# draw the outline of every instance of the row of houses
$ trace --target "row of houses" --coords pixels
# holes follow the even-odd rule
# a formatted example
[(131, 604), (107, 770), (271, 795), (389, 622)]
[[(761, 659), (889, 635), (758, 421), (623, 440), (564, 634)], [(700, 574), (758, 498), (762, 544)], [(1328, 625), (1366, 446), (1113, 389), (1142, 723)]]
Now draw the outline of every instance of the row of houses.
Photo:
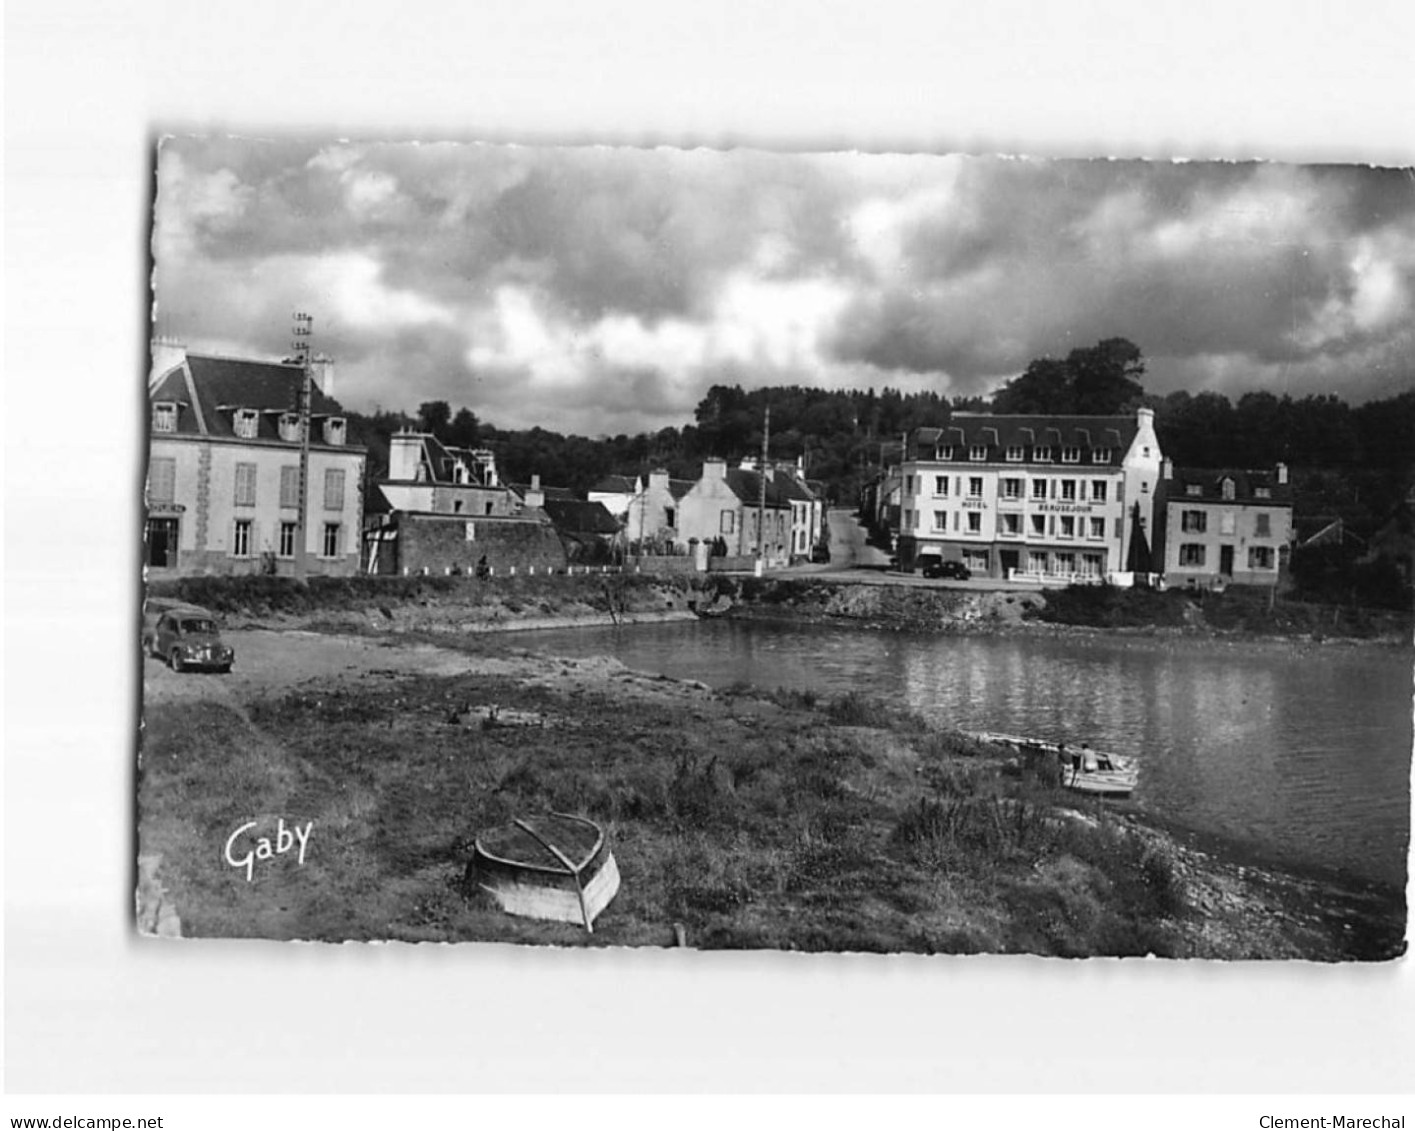
[(1293, 538), (1293, 499), (1286, 465), (1264, 470), (1177, 468), (1163, 455), (1150, 408), (1130, 416), (1037, 416), (955, 413), (944, 428), (922, 428), (905, 438), (901, 460), (880, 478), (867, 503), (876, 522), (895, 535), (901, 568), (912, 571), (935, 559), (963, 562), (974, 575), (1061, 584), (1162, 576), (1167, 584), (1210, 587), (1230, 584), (1277, 585)]
[[(502, 482), (493, 451), (448, 446), (431, 434), (406, 429), (390, 438), (388, 475), (369, 484), (365, 498), (367, 449), (350, 441), (346, 420), (333, 394), (333, 363), (317, 358), (307, 408), (301, 404), (307, 376), (304, 365), (192, 354), (171, 343), (155, 343), (148, 389), (151, 420), (147, 490), (146, 565), (157, 575), (244, 573), (303, 574), (498, 572), (548, 570), (629, 553), (679, 558), (689, 570), (762, 561), (775, 567), (805, 556), (823, 536), (825, 518), (820, 487), (807, 482), (799, 464), (707, 460), (695, 481), (673, 479), (663, 470), (633, 479), (610, 477), (581, 499), (562, 488)], [(310, 423), (307, 443), (301, 417), (307, 411)]]

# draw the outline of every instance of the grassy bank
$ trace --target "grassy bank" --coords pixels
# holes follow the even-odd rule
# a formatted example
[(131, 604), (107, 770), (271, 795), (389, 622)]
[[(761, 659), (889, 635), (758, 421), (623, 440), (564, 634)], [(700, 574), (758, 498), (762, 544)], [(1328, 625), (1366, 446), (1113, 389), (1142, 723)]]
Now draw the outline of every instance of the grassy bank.
[(317, 577), (304, 580), (266, 576), (192, 577), (153, 582), (147, 591), (153, 597), (182, 601), (208, 608), (235, 623), (307, 623), (350, 630), (369, 628), (430, 630), (481, 627), (489, 623), (539, 618), (595, 619), (689, 609), (701, 594), (685, 579), (628, 574), (552, 575), (540, 574), (479, 579), (466, 576), (395, 577)]
[(551, 619), (590, 621), (713, 608), (740, 616), (850, 623), (858, 626), (908, 631), (985, 632), (1031, 623), (1099, 629), (1182, 631), (1191, 633), (1410, 642), (1415, 617), (1391, 610), (1324, 606), (1268, 597), (1267, 592), (1234, 587), (1221, 594), (1089, 586), (1033, 592), (997, 592), (911, 584), (861, 584), (808, 577), (750, 577), (710, 574), (691, 578), (609, 574), (517, 576), (480, 580), (470, 577), (348, 578), (194, 577), (152, 583), (151, 595), (206, 606), (235, 623), (304, 624), (347, 631), (456, 631)]
[(1122, 589), (1109, 586), (1074, 586), (1045, 593), (1045, 606), (1029, 615), (1043, 623), (1101, 628), (1161, 628), (1270, 636), (1410, 640), (1413, 618), (1407, 613), (1355, 606), (1326, 606), (1272, 597), (1267, 591), (1233, 586), (1221, 593), (1176, 590)]
[[(316, 682), (243, 702), (154, 703), (146, 713), (140, 791), (140, 851), (163, 856), (162, 878), (189, 935), (325, 939), (488, 940), (583, 945), (672, 945), (678, 923), (693, 947), (845, 951), (1250, 957), (1389, 957), (1391, 930), (1355, 954), (1341, 913), (1304, 917), (1275, 913), (1271, 895), (1204, 865), (1177, 842), (1117, 812), (1075, 811), (1044, 775), (1004, 763), (995, 752), (868, 698), (728, 693), (609, 671), (599, 683), (506, 675), (428, 676), (372, 670), (354, 680)], [(584, 814), (607, 828), (624, 881), (592, 937), (573, 927), (511, 918), (462, 885), (472, 837), (479, 831), (546, 808)], [(254, 880), (222, 860), (219, 848), (233, 830), (253, 820), (273, 838), (278, 821), (312, 828), (306, 861), (277, 856), (256, 866)], [(481, 709), (492, 704), (522, 725), (488, 725)]]

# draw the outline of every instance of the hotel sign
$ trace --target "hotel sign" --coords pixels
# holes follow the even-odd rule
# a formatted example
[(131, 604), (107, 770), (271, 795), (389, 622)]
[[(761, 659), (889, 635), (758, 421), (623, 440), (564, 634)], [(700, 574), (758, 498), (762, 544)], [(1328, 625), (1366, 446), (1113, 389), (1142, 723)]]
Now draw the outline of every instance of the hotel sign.
[(161, 502), (157, 503), (149, 503), (148, 510), (149, 515), (179, 515), (185, 512), (186, 507), (182, 504)]
[(1038, 511), (1047, 512), (1075, 514), (1090, 514), (1093, 509), (1092, 505), (1077, 503), (1040, 503), (1035, 506)]

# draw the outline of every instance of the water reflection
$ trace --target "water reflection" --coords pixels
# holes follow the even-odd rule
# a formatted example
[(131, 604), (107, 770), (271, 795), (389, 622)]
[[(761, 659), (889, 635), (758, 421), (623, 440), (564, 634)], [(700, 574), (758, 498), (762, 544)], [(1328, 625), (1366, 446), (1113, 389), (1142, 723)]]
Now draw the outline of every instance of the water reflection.
[(1410, 653), (1378, 648), (1293, 648), (1263, 644), (1224, 645), (1206, 641), (1068, 637), (952, 637), (904, 636), (846, 629), (723, 622), (527, 634), (520, 642), (565, 655), (613, 654), (632, 667), (724, 686), (739, 680), (772, 687), (895, 694), (939, 723), (967, 729), (1003, 730), (1080, 741), (1140, 758), (1139, 802), (1217, 832), (1252, 839), (1295, 859), (1334, 864), (1376, 879), (1403, 882), (1409, 841)]

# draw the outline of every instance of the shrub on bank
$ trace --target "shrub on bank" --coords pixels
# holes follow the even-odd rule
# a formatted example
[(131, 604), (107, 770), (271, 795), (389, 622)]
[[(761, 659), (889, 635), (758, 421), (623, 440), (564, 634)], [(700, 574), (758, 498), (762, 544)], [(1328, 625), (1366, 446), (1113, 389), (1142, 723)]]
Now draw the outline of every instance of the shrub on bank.
[(224, 615), (264, 616), (293, 615), (451, 601), (475, 602), (493, 596), (501, 602), (552, 611), (556, 604), (573, 601), (606, 610), (628, 608), (652, 591), (672, 590), (685, 595), (689, 587), (687, 580), (646, 575), (522, 575), (481, 579), (465, 576), (378, 577), (366, 576), (293, 578), (258, 575), (195, 576), (149, 582), (148, 595), (198, 605)]

